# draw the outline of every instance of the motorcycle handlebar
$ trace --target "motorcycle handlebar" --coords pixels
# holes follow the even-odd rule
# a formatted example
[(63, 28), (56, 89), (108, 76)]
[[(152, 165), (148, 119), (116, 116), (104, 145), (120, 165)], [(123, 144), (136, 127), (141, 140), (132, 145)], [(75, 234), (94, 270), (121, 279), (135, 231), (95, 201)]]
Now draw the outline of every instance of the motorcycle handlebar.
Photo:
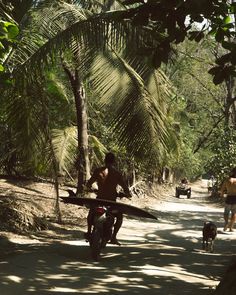
[[(132, 195), (126, 194), (123, 192), (118, 192), (117, 195), (117, 197), (121, 199), (124, 198), (131, 199), (132, 197)], [(65, 190), (69, 193), (69, 197), (74, 197), (77, 195), (70, 189)], [(87, 192), (98, 194), (98, 189), (88, 189)]]
[[(118, 192), (117, 195), (118, 198), (123, 199), (121, 198), (126, 198), (131, 199), (132, 196), (124, 193), (122, 192)], [(87, 192), (98, 194), (98, 189), (88, 189)]]

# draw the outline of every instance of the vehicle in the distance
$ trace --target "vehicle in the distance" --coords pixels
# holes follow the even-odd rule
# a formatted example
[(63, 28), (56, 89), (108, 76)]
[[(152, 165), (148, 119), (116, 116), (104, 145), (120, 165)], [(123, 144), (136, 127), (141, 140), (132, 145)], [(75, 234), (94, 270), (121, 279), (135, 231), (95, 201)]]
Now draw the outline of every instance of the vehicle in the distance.
[(181, 195), (186, 195), (188, 199), (189, 198), (191, 197), (191, 187), (190, 187), (188, 182), (186, 178), (185, 178), (181, 180), (180, 184), (176, 187), (175, 195), (178, 199), (180, 196)]

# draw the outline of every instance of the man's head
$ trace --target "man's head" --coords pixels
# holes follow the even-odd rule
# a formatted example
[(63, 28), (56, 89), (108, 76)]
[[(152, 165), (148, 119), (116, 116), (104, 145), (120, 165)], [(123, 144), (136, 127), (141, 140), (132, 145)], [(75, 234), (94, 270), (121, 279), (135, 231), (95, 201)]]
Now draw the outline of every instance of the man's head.
[(112, 153), (110, 152), (105, 155), (105, 159), (104, 162), (105, 160), (105, 165), (108, 166), (110, 166), (114, 164), (115, 162), (115, 155)]

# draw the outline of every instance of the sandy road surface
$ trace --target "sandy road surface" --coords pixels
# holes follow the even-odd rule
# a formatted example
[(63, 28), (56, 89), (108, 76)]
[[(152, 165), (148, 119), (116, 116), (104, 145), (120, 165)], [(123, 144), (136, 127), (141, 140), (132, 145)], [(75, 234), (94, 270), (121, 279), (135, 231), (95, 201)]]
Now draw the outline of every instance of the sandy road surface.
[[(179, 199), (169, 196), (165, 202), (153, 204), (151, 212), (158, 217), (158, 221), (126, 219), (118, 237), (122, 243), (122, 247), (110, 245), (106, 248), (100, 263), (92, 262), (90, 258), (89, 247), (82, 239), (82, 229), (70, 230), (66, 229), (58, 231), (57, 239), (51, 237), (50, 231), (41, 232), (31, 240), (24, 238), (13, 240), (18, 244), (6, 242), (5, 250), (0, 253), (0, 295), (49, 294), (135, 294), (197, 295), (211, 294), (212, 290), (218, 283), (236, 250), (236, 233), (225, 233), (221, 232), (223, 224), (222, 212), (224, 208), (215, 206), (206, 196), (206, 185), (202, 182), (194, 186), (191, 200), (183, 197)], [(201, 231), (204, 220), (212, 220), (217, 224), (219, 231), (215, 247), (215, 253), (206, 253), (201, 250)]]

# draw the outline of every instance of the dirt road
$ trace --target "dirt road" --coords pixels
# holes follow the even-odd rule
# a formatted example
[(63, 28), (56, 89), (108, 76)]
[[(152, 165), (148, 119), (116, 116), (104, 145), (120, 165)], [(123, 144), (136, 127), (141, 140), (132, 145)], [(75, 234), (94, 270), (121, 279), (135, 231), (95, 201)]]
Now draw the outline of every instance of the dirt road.
[[(223, 220), (222, 215), (223, 210), (222, 206), (217, 207), (206, 196), (206, 184), (202, 182), (194, 186), (191, 200), (184, 197), (178, 199), (170, 195), (165, 202), (153, 204), (151, 212), (158, 217), (158, 221), (126, 219), (118, 237), (122, 243), (122, 247), (110, 245), (106, 248), (100, 263), (92, 262), (90, 258), (89, 248), (82, 238), (82, 232), (85, 228), (67, 229), (54, 229), (58, 236), (52, 238), (52, 231), (41, 232), (30, 239), (12, 236), (12, 242), (17, 242), (17, 244), (1, 240), (1, 245), (5, 244), (0, 255), (0, 295), (48, 294), (133, 294), (200, 295), (211, 294), (212, 290), (218, 283), (236, 250), (236, 233), (222, 233)], [(213, 220), (217, 225), (219, 230), (214, 253), (206, 253), (201, 250), (201, 231), (204, 220)]]

